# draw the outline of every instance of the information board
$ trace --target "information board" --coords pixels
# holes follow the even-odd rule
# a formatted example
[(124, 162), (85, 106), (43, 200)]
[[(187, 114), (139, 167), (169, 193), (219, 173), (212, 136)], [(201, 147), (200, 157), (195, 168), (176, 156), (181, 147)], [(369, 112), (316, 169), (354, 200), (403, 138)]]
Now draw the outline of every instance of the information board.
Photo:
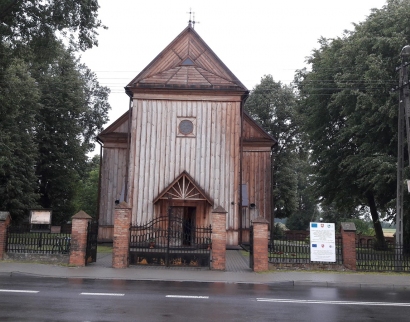
[(328, 262), (336, 262), (335, 231), (335, 223), (322, 223), (310, 222), (310, 241), (311, 261)]
[(45, 224), (50, 225), (51, 223), (51, 210), (31, 210), (30, 213), (30, 224)]

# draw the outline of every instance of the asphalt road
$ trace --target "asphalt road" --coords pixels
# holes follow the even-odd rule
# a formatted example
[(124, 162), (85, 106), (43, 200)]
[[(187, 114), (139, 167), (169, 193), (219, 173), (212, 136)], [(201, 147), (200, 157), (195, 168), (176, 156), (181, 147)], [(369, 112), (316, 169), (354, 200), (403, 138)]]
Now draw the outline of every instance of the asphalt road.
[(337, 288), (313, 287), (292, 287), (280, 285), (173, 282), (73, 279), (30, 277), (12, 274), (13, 276), (0, 275), (0, 321), (169, 321), (346, 321), (408, 321), (410, 314), (410, 291), (400, 291), (384, 289)]

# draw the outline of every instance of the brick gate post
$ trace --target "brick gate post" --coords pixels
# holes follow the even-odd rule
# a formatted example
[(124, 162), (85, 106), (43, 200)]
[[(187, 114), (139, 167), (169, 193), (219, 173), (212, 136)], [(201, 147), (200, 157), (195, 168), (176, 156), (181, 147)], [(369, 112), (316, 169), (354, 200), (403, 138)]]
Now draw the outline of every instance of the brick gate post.
[(225, 270), (226, 266), (226, 217), (227, 211), (220, 206), (219, 206), (212, 211), (212, 269), (217, 270)]
[(8, 212), (1, 211), (0, 214), (0, 260), (3, 260), (6, 249), (7, 235), (7, 228), (10, 223), (11, 219), (10, 213)]
[(123, 201), (115, 207), (114, 222), (113, 244), (112, 267), (115, 268), (127, 268), (129, 265), (129, 239), (130, 235), (129, 230), (131, 222), (131, 207), (127, 203)]
[(88, 232), (87, 230), (89, 221), (93, 218), (82, 210), (70, 218), (72, 219), (71, 244), (69, 262), (70, 265), (81, 266), (86, 266), (86, 258), (87, 236)]
[(268, 271), (269, 268), (268, 263), (269, 262), (268, 255), (268, 226), (269, 222), (263, 217), (259, 217), (252, 221), (253, 229), (253, 271), (258, 272)]
[(341, 225), (342, 247), (343, 259), (343, 263), (345, 267), (352, 270), (356, 270), (356, 228), (354, 222), (342, 222)]

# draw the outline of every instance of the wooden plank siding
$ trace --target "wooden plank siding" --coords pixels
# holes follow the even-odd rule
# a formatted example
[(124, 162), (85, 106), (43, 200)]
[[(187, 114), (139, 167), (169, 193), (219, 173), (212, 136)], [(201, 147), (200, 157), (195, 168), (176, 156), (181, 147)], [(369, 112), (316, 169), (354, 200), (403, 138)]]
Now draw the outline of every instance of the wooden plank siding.
[(270, 222), (271, 216), (271, 163), (270, 154), (265, 151), (247, 151), (245, 150), (243, 154), (243, 175), (242, 179), (244, 184), (247, 184), (248, 190), (249, 203), (254, 203), (256, 206), (256, 211), (250, 212), (250, 221), (254, 220), (258, 216), (262, 216)]
[[(249, 203), (255, 203), (256, 209), (244, 209), (246, 217), (250, 222), (246, 222), (243, 227), (249, 227), (251, 222), (255, 219), (260, 216), (271, 222), (273, 214), (271, 202), (272, 186), (271, 150), (275, 140), (259, 125), (246, 113), (244, 113), (243, 126), (243, 170), (242, 183), (247, 184), (248, 190)], [(244, 240), (249, 238), (249, 234), (243, 234)]]
[[(142, 100), (136, 99), (133, 104), (132, 135), (131, 142), (134, 142), (130, 151), (131, 155), (130, 160), (129, 202), (132, 207), (132, 221), (134, 225), (144, 223), (161, 214), (155, 213), (154, 198), (170, 184), (185, 170), (193, 177), (196, 182), (214, 201), (215, 205), (220, 205), (228, 211), (227, 224), (227, 229), (238, 229), (237, 206), (230, 204), (238, 202), (238, 188), (234, 186), (238, 182), (239, 164), (240, 102), (232, 102), (192, 101), (148, 100)], [(177, 117), (187, 117), (196, 118), (195, 137), (185, 137), (177, 136), (178, 132)], [(208, 218), (212, 208), (208, 206)]]
[(100, 194), (101, 192), (100, 205), (99, 222), (101, 226), (109, 226), (113, 225), (115, 200), (119, 200), (122, 191), (125, 186), (126, 164), (126, 148), (111, 148), (105, 147), (103, 151), (103, 155)]
[[(160, 202), (154, 206), (153, 200), (177, 177), (185, 170), (193, 177), (195, 181), (214, 201), (214, 207), (220, 205), (227, 210), (227, 244), (237, 245), (241, 216), (238, 212), (239, 194), (240, 146), (239, 142), (241, 130), (240, 102), (204, 100), (188, 101), (184, 96), (181, 100), (159, 99), (134, 99), (131, 123), (131, 139), (133, 143), (130, 147), (128, 201), (132, 209), (132, 224), (143, 224), (156, 217), (167, 213), (167, 203)], [(257, 205), (256, 210), (245, 209), (250, 222), (259, 215), (269, 220), (271, 216), (271, 188), (270, 145), (263, 141), (267, 135), (250, 119), (245, 118), (243, 125), (244, 150), (242, 165), (242, 183), (248, 185), (249, 202)], [(100, 239), (109, 239), (113, 225), (114, 202), (120, 196), (124, 182), (127, 150), (125, 142), (112, 142), (108, 140), (104, 146), (100, 211)], [(178, 120), (184, 117), (195, 119), (194, 137), (180, 137), (178, 131)], [(211, 208), (208, 203), (197, 203), (197, 225), (209, 225)], [(117, 124), (115, 130), (125, 131), (128, 127), (128, 119), (124, 118), (122, 124)], [(247, 221), (243, 227), (250, 227)]]
[[(225, 89), (229, 88), (244, 92), (248, 91), (215, 54), (192, 28), (188, 27), (178, 36), (139, 74), (126, 86), (131, 92), (133, 88), (162, 88), (166, 87), (170, 88), (174, 87), (181, 88), (216, 88)], [(187, 58), (191, 59), (189, 64), (183, 64)]]

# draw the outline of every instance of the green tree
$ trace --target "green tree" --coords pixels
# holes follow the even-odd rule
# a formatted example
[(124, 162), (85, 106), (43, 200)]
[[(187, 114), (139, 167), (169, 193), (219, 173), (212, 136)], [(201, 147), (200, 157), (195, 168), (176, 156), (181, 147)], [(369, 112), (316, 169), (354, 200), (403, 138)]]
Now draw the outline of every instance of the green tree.
[(37, 162), (36, 171), (39, 181), (40, 206), (53, 209), (53, 217), (58, 221), (74, 214), (75, 208), (73, 201), (75, 194), (77, 181), (84, 176), (87, 160), (86, 156), (94, 147), (93, 141), (97, 131), (102, 129), (103, 124), (107, 122), (109, 106), (107, 102), (109, 92), (107, 88), (101, 87), (96, 80), (95, 75), (78, 63), (71, 52), (61, 45), (54, 58), (47, 65), (47, 69), (41, 69), (37, 76), (42, 94), (40, 100), (42, 106), (37, 116), (38, 128), (35, 135), (39, 151), (39, 157)]
[[(21, 219), (28, 209), (35, 206), (53, 208), (54, 219), (58, 222), (73, 214), (75, 207), (73, 203), (77, 183), (83, 176), (87, 168), (87, 153), (93, 150), (96, 132), (101, 131), (103, 124), (107, 121), (109, 89), (99, 85), (95, 75), (75, 58), (75, 52), (88, 49), (97, 44), (98, 28), (103, 27), (97, 16), (99, 6), (97, 0), (76, 1), (72, 0), (61, 1), (53, 0), (2, 0), (0, 4), (0, 111), (1, 115), (0, 126), (0, 205), (3, 209), (12, 211), (13, 220)], [(68, 40), (69, 46), (63, 45), (63, 39)]]
[(297, 175), (295, 171), (295, 157), (297, 157), (296, 150), (299, 145), (299, 138), (300, 134), (296, 117), (295, 108), (295, 96), (291, 87), (284, 85), (280, 82), (274, 82), (272, 75), (267, 75), (262, 78), (260, 83), (252, 91), (244, 107), (248, 112), (267, 132), (278, 140), (278, 144), (275, 148), (274, 153), (274, 159), (272, 167), (273, 177), (273, 191), (274, 209), (275, 217), (280, 218), (286, 217), (293, 213), (297, 207), (297, 198), (296, 194), (297, 186)]
[(99, 7), (98, 0), (85, 0), (81, 1), (75, 0), (2, 0), (0, 4), (0, 33), (3, 41), (10, 43), (14, 45), (31, 43), (35, 39), (42, 39), (47, 42), (50, 39), (54, 39), (58, 36), (69, 36), (72, 45), (81, 50), (85, 50), (97, 45), (98, 28), (105, 28), (98, 18), (98, 11)]
[(38, 101), (40, 94), (36, 81), (31, 77), (28, 67), (23, 61), (17, 59), (11, 61), (9, 66), (0, 73), (0, 170), (0, 209), (4, 209), (10, 211), (13, 219), (21, 217), (25, 214), (25, 210), (36, 205), (36, 200), (38, 196), (35, 192), (36, 188), (35, 163), (38, 155), (36, 142), (33, 139), (36, 126), (35, 116), (39, 109)]
[(311, 165), (309, 161), (309, 153), (301, 151), (295, 161), (295, 171), (297, 174), (297, 208), (288, 218), (286, 222), (287, 229), (296, 230), (305, 230), (309, 228), (309, 223), (319, 216), (317, 201), (314, 195), (314, 192), (311, 180)]
[(304, 70), (297, 72), (296, 81), (300, 96), (299, 111), (303, 118), (303, 128), (307, 132), (312, 153), (312, 159), (315, 169), (315, 184), (318, 196), (326, 203), (333, 203), (340, 211), (365, 206), (369, 208), (378, 242), (384, 246), (384, 238), (380, 223), (380, 216), (393, 211), (395, 201), (397, 146), (397, 113), (398, 99), (397, 94), (391, 94), (390, 89), (399, 82), (394, 68), (400, 64), (399, 54), (402, 47), (410, 42), (410, 30), (407, 25), (410, 18), (410, 0), (389, 0), (382, 9), (374, 9), (365, 22), (355, 25), (354, 31), (346, 32), (342, 37), (330, 40), (320, 39), (320, 46), (307, 61), (311, 64), (311, 71)]
[(324, 222), (328, 222), (335, 223), (338, 228), (339, 223), (345, 221), (349, 221), (353, 219), (358, 217), (358, 214), (353, 210), (354, 211), (350, 211), (343, 209), (344, 210), (340, 210), (334, 205), (336, 204), (328, 203), (323, 203), (318, 206), (320, 206), (320, 210), (314, 220), (318, 222), (321, 218)]
[(99, 170), (100, 160), (100, 155), (95, 155), (91, 160), (87, 162), (87, 169), (84, 174), (84, 175), (77, 185), (75, 203), (76, 208), (76, 212), (82, 210), (95, 219), (97, 217), (98, 201)]

